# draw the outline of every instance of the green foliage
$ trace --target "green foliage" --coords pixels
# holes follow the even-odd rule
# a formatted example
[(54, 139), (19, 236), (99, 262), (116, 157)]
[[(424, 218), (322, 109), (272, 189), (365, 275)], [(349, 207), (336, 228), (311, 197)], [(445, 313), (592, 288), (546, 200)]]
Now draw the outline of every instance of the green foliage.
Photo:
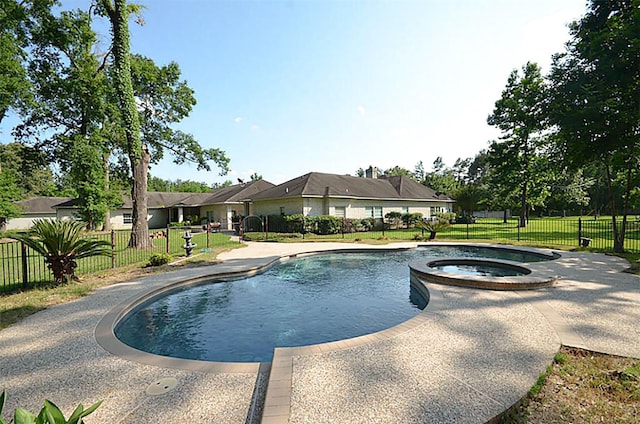
[(430, 239), (434, 239), (437, 232), (441, 232), (447, 229), (450, 225), (448, 220), (439, 219), (435, 221), (429, 220), (422, 220), (416, 223), (416, 227), (423, 230), (430, 232)]
[(402, 222), (402, 218), (403, 214), (401, 212), (393, 211), (385, 214), (385, 218), (390, 225), (395, 228), (397, 228), (400, 224)]
[(67, 220), (49, 220), (41, 219), (35, 221), (28, 234), (12, 234), (10, 237), (22, 242), (35, 251), (39, 253), (44, 257), (48, 267), (52, 271), (56, 285), (75, 279), (75, 269), (77, 265), (77, 260), (88, 257), (97, 256), (112, 256), (111, 243), (105, 240), (93, 240), (86, 237), (84, 233), (84, 224), (80, 222)]
[(440, 212), (435, 214), (438, 219), (438, 221), (444, 221), (448, 223), (455, 221), (456, 215), (455, 213), (451, 212)]
[(496, 101), (494, 111), (487, 119), (488, 124), (495, 126), (502, 131), (501, 141), (491, 143), (489, 159), (496, 170), (494, 184), (500, 187), (502, 196), (516, 191), (520, 200), (520, 225), (524, 228), (532, 200), (533, 186), (544, 187), (544, 172), (536, 172), (535, 167), (540, 164), (543, 144), (545, 140), (542, 133), (546, 128), (546, 112), (545, 108), (547, 91), (539, 66), (535, 63), (528, 62), (522, 69), (522, 76), (517, 70), (513, 70), (509, 77), (501, 98)]
[(0, 172), (0, 231), (2, 228), (2, 224), (6, 219), (20, 216), (22, 212), (21, 208), (13, 202), (21, 198), (21, 193), (17, 183), (17, 175), (9, 169), (2, 169)]
[(178, 179), (174, 181), (170, 180), (166, 180), (156, 177), (150, 176), (148, 182), (148, 191), (157, 192), (177, 192), (200, 193), (206, 193), (211, 191), (212, 187), (206, 183), (189, 180), (184, 180)]
[[(80, 424), (84, 423), (83, 418), (91, 414), (101, 405), (102, 401), (98, 401), (85, 410), (82, 404), (77, 406), (67, 420), (60, 409), (51, 401), (45, 399), (43, 407), (37, 416), (30, 412), (22, 408), (15, 408), (13, 424)], [(0, 396), (0, 424), (9, 424), (1, 418), (3, 409), (7, 394), (5, 389)]]
[(166, 253), (159, 253), (151, 256), (146, 266), (149, 267), (154, 267), (168, 264), (171, 260), (172, 259), (171, 255), (170, 255)]
[(408, 214), (403, 214), (401, 218), (406, 227), (409, 228), (415, 225), (418, 221), (422, 220), (424, 214), (420, 213), (406, 213)]
[[(604, 181), (609, 193), (607, 201), (612, 215), (616, 252), (623, 252), (626, 229), (626, 216), (632, 201), (632, 189), (638, 186), (640, 162), (640, 139), (638, 135), (640, 102), (640, 0), (608, 2), (592, 1), (586, 13), (581, 20), (570, 25), (571, 39), (566, 45), (566, 51), (554, 57), (550, 79), (552, 83), (549, 118), (556, 131), (555, 139), (567, 163), (576, 168), (598, 161), (604, 172)], [(624, 187), (620, 197), (613, 195), (616, 186)], [(623, 217), (622, 222), (617, 225), (616, 214), (621, 209)]]

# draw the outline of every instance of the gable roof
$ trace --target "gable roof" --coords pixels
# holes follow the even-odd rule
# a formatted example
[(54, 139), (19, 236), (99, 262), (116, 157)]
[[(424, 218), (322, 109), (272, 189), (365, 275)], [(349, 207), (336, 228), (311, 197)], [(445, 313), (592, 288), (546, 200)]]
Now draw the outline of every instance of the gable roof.
[(276, 185), (264, 180), (257, 180), (246, 183), (238, 184), (226, 187), (215, 189), (212, 194), (210, 193), (208, 198), (206, 199), (205, 204), (236, 203), (248, 200), (256, 194), (264, 190), (274, 187)]
[(355, 198), (387, 200), (424, 200), (454, 202), (451, 198), (437, 193), (430, 188), (416, 182), (407, 177), (403, 176), (384, 178), (367, 178), (342, 175), (311, 172), (256, 194), (250, 199), (254, 201), (262, 200), (301, 197), (332, 197)]
[(40, 213), (55, 214), (57, 205), (73, 200), (71, 197), (43, 197), (35, 197), (15, 202), (18, 206), (23, 208), (25, 214), (35, 214)]

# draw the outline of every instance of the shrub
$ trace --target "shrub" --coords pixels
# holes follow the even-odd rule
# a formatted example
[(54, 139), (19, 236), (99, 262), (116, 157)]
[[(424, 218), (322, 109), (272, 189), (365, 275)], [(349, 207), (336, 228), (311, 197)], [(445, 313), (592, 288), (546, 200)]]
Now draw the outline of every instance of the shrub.
[[(65, 419), (60, 409), (51, 401), (45, 399), (43, 407), (37, 416), (30, 412), (22, 408), (15, 408), (13, 424), (80, 424), (84, 423), (83, 418), (91, 414), (101, 405), (102, 401), (97, 402), (85, 410), (82, 404), (78, 405), (69, 418)], [(6, 390), (0, 394), (0, 424), (8, 424), (2, 418), (2, 413), (6, 397)]]
[(152, 267), (164, 265), (168, 264), (172, 258), (170, 254), (164, 253), (159, 253), (151, 256), (146, 266), (148, 267)]
[(402, 221), (402, 213), (394, 211), (392, 211), (385, 214), (385, 218), (390, 226), (394, 228), (399, 228), (398, 227)]
[(418, 221), (422, 220), (424, 214), (420, 213), (405, 213), (407, 214), (403, 214), (401, 218), (406, 227), (409, 228), (415, 225)]
[(452, 212), (439, 212), (441, 213), (436, 213), (436, 217), (440, 220), (445, 221), (448, 223), (454, 222), (456, 217), (456, 214)]
[(168, 225), (171, 227), (184, 227), (191, 226), (191, 221), (187, 220), (180, 222), (172, 222)]

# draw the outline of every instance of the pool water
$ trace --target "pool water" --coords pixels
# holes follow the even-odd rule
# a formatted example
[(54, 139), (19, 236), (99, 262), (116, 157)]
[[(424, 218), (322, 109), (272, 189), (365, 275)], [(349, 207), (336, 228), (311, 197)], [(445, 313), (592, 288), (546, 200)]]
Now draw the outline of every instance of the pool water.
[(172, 357), (213, 361), (252, 362), (271, 362), (274, 347), (309, 345), (359, 336), (392, 327), (418, 314), (426, 305), (425, 300), (410, 287), (407, 251), (369, 254), (330, 254), (294, 259), (277, 265), (260, 275), (240, 280), (202, 285), (175, 292), (141, 307), (118, 324), (115, 334), (123, 343), (147, 352)]
[(502, 277), (511, 276), (517, 276), (526, 275), (525, 273), (513, 268), (494, 266), (496, 265), (470, 264), (449, 264), (445, 265), (436, 265), (431, 267), (445, 272), (465, 275), (484, 276)]
[(170, 292), (161, 298), (154, 299), (136, 308), (116, 325), (115, 334), (123, 342), (137, 349), (151, 353), (179, 358), (229, 362), (271, 362), (274, 347), (302, 346), (350, 338), (390, 328), (415, 316), (427, 305), (425, 301), (410, 284), (408, 263), (429, 257), (482, 257), (508, 259), (513, 261), (530, 262), (552, 258), (542, 255), (510, 250), (467, 246), (429, 246), (407, 251), (352, 253), (332, 253), (294, 259), (278, 264), (262, 274), (239, 280), (222, 282), (218, 281)]

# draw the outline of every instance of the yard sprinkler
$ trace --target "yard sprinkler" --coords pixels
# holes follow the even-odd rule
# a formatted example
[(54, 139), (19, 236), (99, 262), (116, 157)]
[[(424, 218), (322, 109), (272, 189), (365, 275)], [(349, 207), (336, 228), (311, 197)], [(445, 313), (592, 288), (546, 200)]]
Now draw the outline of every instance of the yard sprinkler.
[(192, 251), (196, 246), (197, 248), (197, 244), (191, 242), (192, 236), (190, 232), (191, 231), (186, 231), (184, 236), (182, 237), (185, 241), (185, 244), (181, 247), (185, 250), (187, 258), (191, 255)]

